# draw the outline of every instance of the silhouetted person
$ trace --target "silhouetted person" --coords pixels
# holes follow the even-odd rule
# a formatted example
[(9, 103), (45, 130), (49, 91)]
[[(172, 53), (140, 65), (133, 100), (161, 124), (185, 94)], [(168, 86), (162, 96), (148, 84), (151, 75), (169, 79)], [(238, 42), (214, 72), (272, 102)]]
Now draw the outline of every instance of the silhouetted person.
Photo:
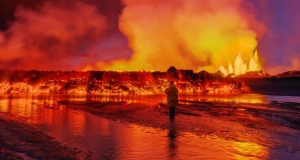
[(169, 86), (165, 91), (165, 92), (167, 95), (167, 103), (169, 107), (170, 113), (170, 118), (172, 121), (175, 117), (175, 108), (178, 104), (178, 90), (174, 84), (174, 83), (175, 82), (171, 81)]

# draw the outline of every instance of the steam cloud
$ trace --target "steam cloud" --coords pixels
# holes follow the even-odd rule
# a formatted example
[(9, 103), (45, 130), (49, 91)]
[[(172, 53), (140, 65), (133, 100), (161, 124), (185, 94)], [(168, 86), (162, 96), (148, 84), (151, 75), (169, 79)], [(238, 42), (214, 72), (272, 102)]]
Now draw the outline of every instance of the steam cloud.
[(256, 21), (254, 17), (248, 10), (243, 0), (209, 0), (166, 0), (162, 1), (156, 0), (123, 0), (125, 7), (119, 21), (120, 30), (129, 38), (130, 46), (134, 52), (131, 58), (118, 60), (110, 63), (99, 62), (96, 68), (111, 70), (160, 70), (164, 71), (170, 66), (174, 66), (185, 69), (193, 69), (197, 71), (204, 69), (210, 71), (216, 71), (222, 65), (228, 65), (239, 53), (244, 59), (249, 60), (257, 43), (257, 39), (263, 30), (263, 25)]

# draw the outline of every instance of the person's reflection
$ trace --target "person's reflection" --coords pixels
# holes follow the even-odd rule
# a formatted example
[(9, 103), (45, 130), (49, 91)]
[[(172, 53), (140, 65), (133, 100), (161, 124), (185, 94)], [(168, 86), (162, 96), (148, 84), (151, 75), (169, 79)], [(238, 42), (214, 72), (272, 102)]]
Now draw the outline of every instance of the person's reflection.
[(168, 148), (169, 152), (170, 159), (176, 159), (176, 158), (177, 152), (176, 154), (177, 148), (177, 144), (176, 139), (178, 135), (177, 129), (175, 121), (170, 121), (170, 125), (168, 134), (169, 142)]
[(10, 94), (8, 97), (7, 111), (9, 113), (13, 112), (12, 111), (12, 106), (13, 96)]

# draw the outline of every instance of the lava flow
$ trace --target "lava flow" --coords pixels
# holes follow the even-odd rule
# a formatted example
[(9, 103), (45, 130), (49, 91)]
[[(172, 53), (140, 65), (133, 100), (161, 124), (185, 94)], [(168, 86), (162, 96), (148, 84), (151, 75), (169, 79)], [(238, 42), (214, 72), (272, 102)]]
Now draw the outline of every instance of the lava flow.
[(177, 87), (178, 87), (181, 94), (211, 94), (215, 95), (236, 94), (247, 91), (246, 87), (243, 83), (236, 79), (230, 78), (224, 78), (220, 72), (213, 74), (203, 71), (195, 73), (191, 70), (178, 70), (174, 67), (170, 67), (167, 72), (148, 72), (144, 71), (136, 72), (125, 72), (103, 71), (88, 71), (84, 72), (68, 71), (7, 71), (2, 70), (1, 72), (0, 93), (4, 93), (11, 94), (9, 93), (52, 94), (86, 94), (109, 95), (147, 95), (160, 94), (164, 93), (165, 88), (167, 88), (170, 80), (175, 81)]

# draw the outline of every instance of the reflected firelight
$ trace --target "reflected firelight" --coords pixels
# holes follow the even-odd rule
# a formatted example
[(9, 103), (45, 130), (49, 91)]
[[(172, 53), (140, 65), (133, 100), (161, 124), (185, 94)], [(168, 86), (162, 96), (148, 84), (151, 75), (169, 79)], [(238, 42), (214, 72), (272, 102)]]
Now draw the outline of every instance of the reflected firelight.
[[(143, 127), (132, 124), (126, 124), (101, 118), (84, 112), (72, 109), (62, 105), (58, 105), (57, 100), (66, 99), (78, 101), (89, 100), (104, 101), (125, 101), (129, 99), (131, 102), (150, 103), (157, 103), (165, 100), (164, 96), (157, 96), (153, 97), (149, 96), (136, 98), (123, 96), (116, 97), (112, 96), (98, 97), (100, 96), (77, 96), (73, 95), (69, 96), (41, 95), (39, 96), (3, 96), (0, 100), (0, 111), (12, 113), (21, 116), (25, 117), (28, 123), (32, 123), (38, 125), (43, 130), (61, 142), (65, 143), (73, 147), (82, 148), (85, 150), (90, 150), (95, 153), (95, 157), (105, 156), (110, 159), (112, 157), (105, 155), (108, 147), (113, 149), (108, 153), (120, 159), (128, 159), (138, 157), (150, 158), (155, 159), (161, 158), (166, 159), (203, 159), (211, 157), (215, 159), (235, 159), (239, 160), (246, 159), (268, 159), (269, 155), (269, 148), (255, 143), (250, 140), (241, 142), (239, 141), (227, 140), (217, 137), (210, 138), (210, 137), (181, 132), (178, 131), (176, 121), (171, 121), (168, 129), (164, 130), (147, 127)], [(202, 97), (187, 97), (182, 96), (181, 98), (196, 100), (204, 98)], [(253, 135), (252, 139), (257, 139), (259, 135)], [(260, 102), (266, 101), (262, 99)]]
[(269, 155), (269, 149), (261, 145), (251, 142), (234, 142), (232, 143), (233, 149), (232, 153), (233, 152), (234, 153), (236, 160), (245, 160), (245, 157), (243, 156), (247, 155), (249, 158), (250, 159), (256, 159), (258, 160), (265, 159), (269, 158), (265, 155)]

